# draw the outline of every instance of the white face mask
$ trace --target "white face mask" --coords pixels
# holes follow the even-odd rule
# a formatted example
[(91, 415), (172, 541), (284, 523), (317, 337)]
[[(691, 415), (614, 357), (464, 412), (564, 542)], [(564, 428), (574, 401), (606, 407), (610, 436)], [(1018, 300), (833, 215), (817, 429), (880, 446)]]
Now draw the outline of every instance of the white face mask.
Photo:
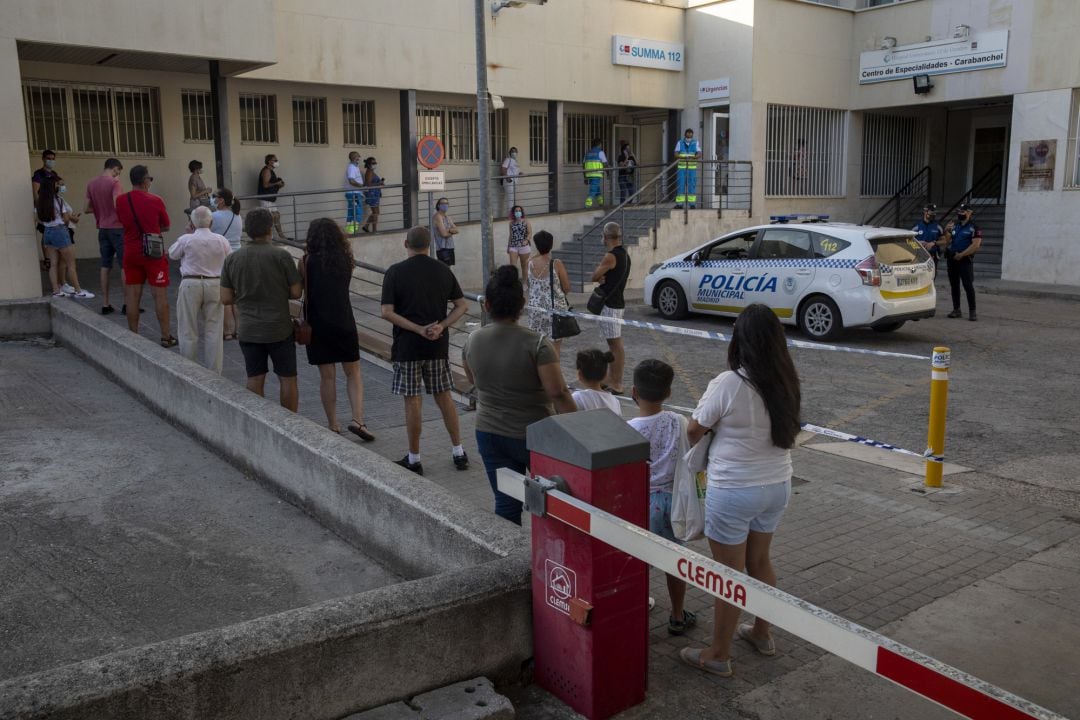
[(279, 161), (275, 161), (272, 163), (272, 167), (275, 169), (279, 168), (280, 167), (280, 163)]
[(68, 186), (64, 185), (60, 185), (58, 188), (58, 194), (63, 195), (66, 191)]
[(55, 160), (53, 159), (47, 159), (49, 160), (45, 160), (45, 167), (48, 169), (53, 169), (55, 166)]
[(509, 154), (512, 159), (516, 159), (516, 158), (518, 154), (515, 150), (515, 152), (512, 152)]

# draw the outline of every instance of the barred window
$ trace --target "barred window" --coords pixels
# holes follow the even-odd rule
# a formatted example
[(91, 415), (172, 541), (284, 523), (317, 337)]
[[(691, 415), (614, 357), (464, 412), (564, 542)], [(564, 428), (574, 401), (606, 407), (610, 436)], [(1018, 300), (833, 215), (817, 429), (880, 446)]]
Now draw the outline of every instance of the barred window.
[(578, 164), (589, 150), (593, 139), (599, 138), (602, 142), (601, 147), (609, 157), (613, 154), (612, 147), (613, 129), (615, 120), (614, 116), (579, 114), (565, 114), (565, 131), (566, 139), (565, 162), (569, 164)]
[(215, 124), (216, 120), (214, 115), (211, 92), (202, 90), (182, 90), (181, 94), (184, 141), (189, 142), (212, 142), (215, 138)]
[[(432, 135), (443, 141), (448, 161), (477, 162), (479, 158), (477, 122), (477, 114), (476, 109), (429, 105), (417, 105), (417, 132), (420, 137)], [(508, 146), (508, 112), (504, 108), (489, 114), (489, 132), (491, 140), (491, 150), (493, 159), (501, 159), (506, 153)]]
[(276, 144), (278, 140), (278, 128), (276, 110), (276, 95), (240, 93), (239, 100), (241, 135), (241, 142), (256, 144)]
[(1080, 89), (1073, 89), (1072, 101), (1071, 120), (1069, 127), (1068, 154), (1069, 170), (1066, 182), (1066, 187), (1080, 188)]
[(370, 100), (343, 100), (342, 105), (344, 145), (349, 146), (376, 146), (375, 123), (375, 102)]
[(22, 85), (29, 140), (34, 152), (49, 149), (75, 153), (150, 156), (159, 157), (163, 155), (161, 115), (157, 88), (28, 81)]
[(840, 196), (844, 194), (844, 181), (846, 113), (841, 110), (769, 104), (767, 112), (766, 143), (766, 196)]
[(312, 97), (293, 97), (292, 101), (294, 145), (328, 145), (328, 135), (326, 111), (327, 105), (326, 98)]
[(867, 196), (891, 196), (902, 188), (926, 163), (926, 125), (923, 118), (867, 114), (864, 119), (861, 194)]
[(529, 117), (529, 160), (531, 164), (547, 164), (549, 160), (548, 137), (548, 117), (547, 113), (532, 111)]

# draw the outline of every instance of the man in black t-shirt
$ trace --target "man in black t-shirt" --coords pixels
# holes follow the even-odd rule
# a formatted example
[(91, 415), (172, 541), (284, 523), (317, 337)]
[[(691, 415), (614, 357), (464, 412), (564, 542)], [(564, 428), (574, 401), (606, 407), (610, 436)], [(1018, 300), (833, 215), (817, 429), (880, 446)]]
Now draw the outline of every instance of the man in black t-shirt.
[(603, 241), (607, 251), (591, 276), (591, 281), (599, 283), (598, 289), (605, 297), (601, 317), (606, 319), (599, 322), (601, 331), (615, 359), (609, 364), (607, 379), (603, 388), (616, 395), (623, 395), (623, 375), (625, 359), (625, 350), (621, 336), (622, 322), (625, 306), (624, 293), (631, 267), (631, 261), (622, 243), (621, 226), (615, 222), (607, 222), (603, 229)]
[[(391, 356), (394, 366), (393, 393), (404, 396), (409, 453), (396, 463), (423, 476), (420, 458), (420, 439), (422, 423), (422, 403), (421, 384), (434, 399), (440, 410), (452, 443), (452, 459), (457, 470), (467, 470), (468, 459), (462, 446), (457, 411), (450, 393), (452, 386), (449, 364), (449, 328), (466, 313), (467, 305), (457, 280), (450, 268), (429, 256), (431, 232), (426, 227), (413, 227), (408, 232), (404, 244), (409, 258), (391, 266), (384, 275), (380, 315), (394, 325)], [(448, 303), (453, 303), (453, 310), (447, 315)]]

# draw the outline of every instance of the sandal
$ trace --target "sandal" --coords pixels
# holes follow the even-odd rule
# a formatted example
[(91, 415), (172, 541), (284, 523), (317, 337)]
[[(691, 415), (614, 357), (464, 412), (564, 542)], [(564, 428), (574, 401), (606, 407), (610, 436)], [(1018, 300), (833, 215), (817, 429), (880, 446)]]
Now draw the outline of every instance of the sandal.
[(616, 396), (621, 396), (625, 393), (623, 389), (617, 389), (612, 387), (608, 385), (602, 385), (601, 388), (604, 391)]
[(375, 440), (375, 436), (369, 432), (366, 424), (352, 420), (348, 426), (348, 430), (361, 438), (364, 442), (370, 442)]
[(679, 655), (681, 661), (690, 666), (703, 671), (722, 677), (731, 677), (733, 674), (732, 664), (730, 659), (722, 661), (714, 660), (702, 661), (701, 656), (702, 649), (696, 648), (685, 647), (680, 650)]
[(683, 621), (677, 621), (673, 616), (669, 616), (668, 629), (668, 634), (675, 636), (683, 635), (687, 630), (696, 625), (696, 615), (689, 611), (683, 610)]
[(773, 656), (776, 654), (775, 643), (771, 637), (764, 640), (757, 639), (753, 634), (753, 624), (746, 623), (738, 625), (737, 632), (738, 638), (744, 640), (752, 645), (757, 652), (765, 656)]
[(237, 338), (237, 334), (235, 333), (227, 333), (223, 335), (223, 340), (225, 341), (236, 340)]
[(170, 336), (161, 338), (160, 343), (163, 348), (169, 348), (178, 345), (178, 339), (174, 336)]

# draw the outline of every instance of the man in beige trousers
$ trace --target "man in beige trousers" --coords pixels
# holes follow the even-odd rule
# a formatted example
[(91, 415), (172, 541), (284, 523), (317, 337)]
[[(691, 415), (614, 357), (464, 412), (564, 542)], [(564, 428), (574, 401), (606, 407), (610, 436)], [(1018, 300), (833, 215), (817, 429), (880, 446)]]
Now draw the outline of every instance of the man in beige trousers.
[(200, 205), (191, 212), (191, 220), (194, 231), (179, 238), (169, 249), (171, 259), (180, 260), (181, 280), (177, 300), (179, 348), (182, 355), (220, 373), (223, 360), (223, 307), (220, 296), (220, 278), (223, 264), (231, 248), (226, 238), (210, 231), (212, 213), (209, 208)]

